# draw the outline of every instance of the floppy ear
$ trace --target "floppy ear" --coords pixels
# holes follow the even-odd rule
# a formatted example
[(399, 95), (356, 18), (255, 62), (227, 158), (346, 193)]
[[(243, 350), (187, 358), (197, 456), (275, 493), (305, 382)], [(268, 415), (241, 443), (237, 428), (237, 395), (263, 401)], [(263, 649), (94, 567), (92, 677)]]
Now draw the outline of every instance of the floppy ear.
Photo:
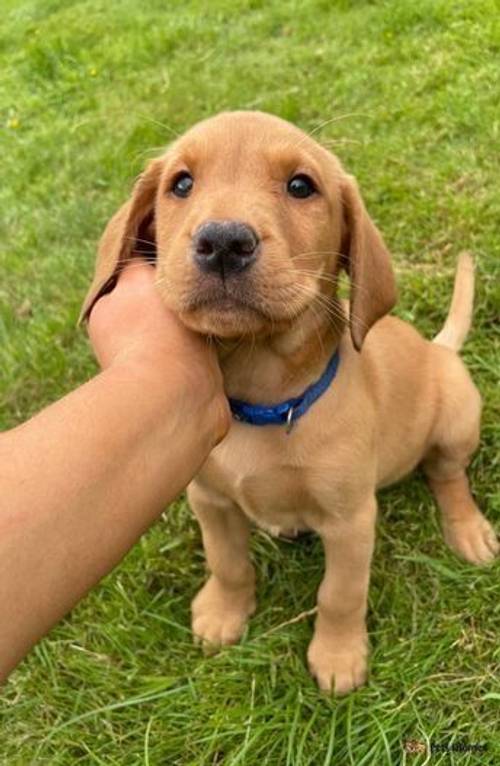
[(342, 264), (350, 277), (350, 331), (354, 347), (359, 351), (366, 335), (374, 323), (390, 311), (395, 304), (397, 297), (395, 281), (390, 256), (381, 235), (366, 210), (355, 180), (352, 176), (345, 175), (341, 182), (343, 210), (343, 232), (341, 248)]
[(108, 223), (99, 243), (98, 254), (93, 281), (82, 306), (79, 323), (87, 319), (95, 302), (104, 294), (111, 291), (115, 285), (120, 270), (134, 252), (142, 252), (148, 260), (155, 260), (156, 254), (154, 216), (155, 197), (162, 169), (162, 159), (158, 158), (151, 161), (135, 183), (131, 197), (115, 214)]

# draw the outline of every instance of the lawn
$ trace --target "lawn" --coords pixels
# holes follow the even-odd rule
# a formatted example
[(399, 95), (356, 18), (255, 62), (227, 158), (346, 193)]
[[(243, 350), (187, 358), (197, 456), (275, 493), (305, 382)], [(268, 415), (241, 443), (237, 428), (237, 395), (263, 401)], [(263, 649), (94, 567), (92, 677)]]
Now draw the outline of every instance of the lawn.
[[(479, 264), (475, 324), (463, 354), (485, 399), (482, 445), (470, 469), (477, 498), (491, 520), (500, 522), (499, 395), (500, 221), (498, 76), (500, 17), (496, 0), (335, 0), (211, 0), (3, 0), (0, 33), (0, 144), (2, 179), (0, 190), (0, 428), (10, 428), (93, 375), (95, 366), (83, 332), (74, 325), (91, 274), (96, 243), (103, 227), (147, 159), (196, 120), (226, 108), (259, 108), (287, 117), (332, 147), (358, 179), (368, 206), (393, 251), (401, 297), (396, 312), (431, 336), (446, 317), (457, 253), (470, 248)], [(205, 659), (191, 641), (188, 603), (205, 577), (200, 535), (182, 499), (170, 509), (111, 575), (31, 653), (0, 694), (0, 763), (10, 766), (79, 764), (167, 766), (288, 766), (500, 763), (499, 709), (500, 613), (499, 567), (479, 570), (459, 562), (443, 545), (432, 500), (420, 476), (380, 495), (381, 510), (370, 597), (371, 679), (368, 686), (339, 701), (321, 696), (307, 673), (304, 660), (313, 618), (301, 615), (312, 608), (322, 569), (322, 552), (317, 540), (290, 544), (255, 533), (253, 545), (259, 580), (259, 609), (242, 644)], [(485, 754), (404, 754), (403, 744), (409, 738), (436, 745), (462, 741), (488, 746)]]

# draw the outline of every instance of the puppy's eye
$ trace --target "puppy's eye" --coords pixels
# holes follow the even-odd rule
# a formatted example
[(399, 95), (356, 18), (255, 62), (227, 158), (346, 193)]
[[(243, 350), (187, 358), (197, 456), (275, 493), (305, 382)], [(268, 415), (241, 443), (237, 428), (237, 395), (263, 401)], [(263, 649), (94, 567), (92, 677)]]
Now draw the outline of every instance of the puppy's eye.
[(189, 196), (192, 190), (194, 184), (194, 180), (192, 176), (187, 172), (182, 172), (178, 174), (173, 183), (171, 190), (174, 195), (178, 197), (185, 198)]
[(304, 174), (299, 174), (289, 179), (287, 186), (287, 191), (290, 196), (301, 199), (309, 197), (316, 192), (316, 188), (311, 178)]

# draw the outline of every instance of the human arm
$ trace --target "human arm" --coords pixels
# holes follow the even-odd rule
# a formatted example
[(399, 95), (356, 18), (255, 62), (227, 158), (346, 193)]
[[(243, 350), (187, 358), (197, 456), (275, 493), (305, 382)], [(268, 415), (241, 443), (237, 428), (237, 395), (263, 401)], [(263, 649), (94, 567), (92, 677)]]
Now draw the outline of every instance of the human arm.
[(164, 307), (154, 289), (152, 268), (138, 263), (125, 270), (112, 294), (102, 297), (92, 312), (89, 332), (103, 372), (14, 430), (0, 434), (0, 678), (4, 678), (34, 644), (117, 563), (170, 502), (182, 491), (228, 428), (228, 412), (214, 351), (205, 340), (191, 333)]

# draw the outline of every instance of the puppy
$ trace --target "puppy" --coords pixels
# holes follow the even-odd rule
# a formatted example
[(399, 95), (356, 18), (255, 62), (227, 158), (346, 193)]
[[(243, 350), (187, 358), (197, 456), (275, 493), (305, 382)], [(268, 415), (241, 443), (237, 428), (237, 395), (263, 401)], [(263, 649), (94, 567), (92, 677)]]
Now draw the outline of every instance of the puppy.
[[(193, 633), (211, 646), (237, 642), (255, 608), (254, 570), (249, 555), (250, 522), (284, 529), (313, 529), (324, 541), (325, 573), (318, 595), (314, 635), (308, 651), (309, 666), (321, 688), (343, 694), (364, 683), (367, 670), (366, 607), (377, 508), (376, 490), (400, 479), (421, 463), (440, 509), (445, 539), (454, 551), (474, 565), (491, 562), (499, 548), (493, 529), (475, 506), (465, 471), (479, 440), (480, 397), (457, 353), (470, 326), (474, 271), (469, 256), (460, 257), (450, 315), (434, 343), (423, 339), (411, 326), (388, 314), (397, 299), (389, 252), (366, 210), (354, 179), (345, 172), (338, 160), (303, 132), (277, 117), (255, 112), (225, 113), (196, 125), (149, 165), (137, 181), (131, 197), (109, 223), (102, 239), (95, 277), (81, 313), (85, 318), (99, 295), (111, 288), (122, 265), (139, 251), (157, 262), (157, 290), (188, 327), (216, 339), (227, 392), (235, 418), (227, 438), (214, 450), (188, 489), (188, 499), (201, 527), (210, 576), (192, 603)], [(350, 301), (345, 308), (336, 295), (341, 269), (350, 277)]]

